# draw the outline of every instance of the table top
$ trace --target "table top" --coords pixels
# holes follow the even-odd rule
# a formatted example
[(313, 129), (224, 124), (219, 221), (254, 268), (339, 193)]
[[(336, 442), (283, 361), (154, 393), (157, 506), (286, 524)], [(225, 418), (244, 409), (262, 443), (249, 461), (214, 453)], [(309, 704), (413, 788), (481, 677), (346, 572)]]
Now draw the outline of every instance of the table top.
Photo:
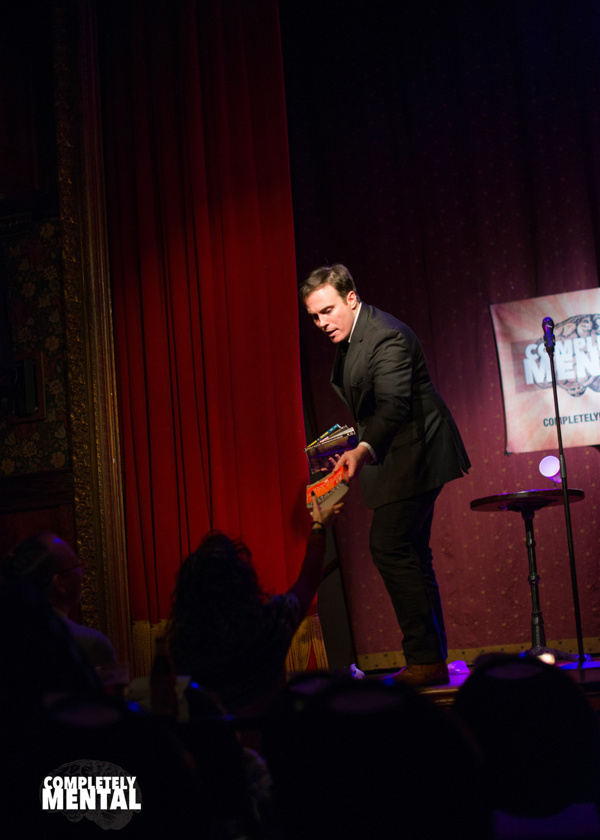
[[(478, 499), (471, 501), (470, 506), (473, 511), (497, 511), (534, 512), (548, 506), (564, 504), (564, 492), (562, 488), (552, 488), (548, 489), (537, 489), (499, 494)], [(568, 496), (570, 504), (584, 499), (585, 495), (584, 490), (568, 488)]]

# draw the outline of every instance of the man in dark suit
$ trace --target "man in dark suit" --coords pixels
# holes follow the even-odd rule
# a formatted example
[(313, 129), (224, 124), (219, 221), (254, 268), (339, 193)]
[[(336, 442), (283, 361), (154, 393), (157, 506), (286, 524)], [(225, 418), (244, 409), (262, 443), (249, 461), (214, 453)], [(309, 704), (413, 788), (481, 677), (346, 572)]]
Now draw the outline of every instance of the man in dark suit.
[(314, 270), (300, 287), (300, 296), (316, 326), (323, 331), (337, 347), (331, 378), (332, 385), (355, 417), (360, 444), (340, 457), (347, 466), (350, 479), (359, 474), (366, 505), (374, 510), (370, 536), (370, 552), (389, 592), (403, 636), (403, 647), (407, 664), (397, 678), (418, 686), (448, 684), (446, 633), (429, 542), (435, 501), (445, 483), (461, 476), (471, 465), (452, 415), (431, 381), (420, 342), (410, 327), (388, 314), (360, 302), (352, 276), (344, 265), (336, 264)]

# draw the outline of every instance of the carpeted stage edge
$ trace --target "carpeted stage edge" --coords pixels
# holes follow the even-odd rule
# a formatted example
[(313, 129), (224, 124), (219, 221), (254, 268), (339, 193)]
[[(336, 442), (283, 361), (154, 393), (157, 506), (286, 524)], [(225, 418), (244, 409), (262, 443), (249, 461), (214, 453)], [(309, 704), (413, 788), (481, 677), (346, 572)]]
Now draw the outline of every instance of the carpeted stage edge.
[[(572, 679), (577, 683), (586, 695), (594, 711), (600, 716), (600, 653), (596, 639), (585, 639), (584, 644), (584, 653), (589, 656), (580, 669), (577, 661), (565, 661), (557, 660), (556, 665), (567, 672)], [(451, 673), (450, 684), (446, 686), (424, 688), (420, 690), (428, 695), (433, 702), (443, 707), (452, 707), (457, 691), (468, 677), (468, 673)], [(526, 645), (508, 645), (463, 651), (449, 651), (448, 664), (460, 660), (471, 666), (474, 660), (480, 655), (498, 652), (512, 654), (518, 654), (531, 648)], [(552, 641), (547, 643), (546, 647), (578, 655), (577, 640), (563, 640), (559, 642)], [(386, 667), (364, 671), (368, 679), (382, 678), (386, 673), (391, 673), (404, 665), (387, 667), (388, 658), (385, 658)], [(395, 654), (387, 654), (391, 659)]]
[[(358, 654), (356, 665), (359, 669), (370, 676), (379, 673), (395, 671), (405, 666), (406, 662), (403, 654), (400, 650), (380, 653), (364, 654)], [(464, 661), (467, 665), (471, 666), (480, 655), (496, 653), (519, 654), (531, 648), (530, 642), (522, 644), (509, 644), (467, 649), (453, 649), (448, 651), (447, 663), (451, 663), (459, 660)], [(577, 655), (578, 651), (577, 639), (548, 640), (546, 647)], [(591, 637), (583, 639), (583, 652), (600, 659), (600, 638)]]

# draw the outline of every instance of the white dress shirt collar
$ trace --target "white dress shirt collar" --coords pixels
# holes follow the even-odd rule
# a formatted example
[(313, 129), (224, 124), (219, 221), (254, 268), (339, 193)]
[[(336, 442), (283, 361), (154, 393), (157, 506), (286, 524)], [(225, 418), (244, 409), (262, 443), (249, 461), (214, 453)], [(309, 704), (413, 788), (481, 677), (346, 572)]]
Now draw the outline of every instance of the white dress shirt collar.
[(352, 328), (348, 338), (348, 342), (350, 342), (357, 322), (362, 305), (362, 301), (361, 300), (357, 309), (354, 320)]

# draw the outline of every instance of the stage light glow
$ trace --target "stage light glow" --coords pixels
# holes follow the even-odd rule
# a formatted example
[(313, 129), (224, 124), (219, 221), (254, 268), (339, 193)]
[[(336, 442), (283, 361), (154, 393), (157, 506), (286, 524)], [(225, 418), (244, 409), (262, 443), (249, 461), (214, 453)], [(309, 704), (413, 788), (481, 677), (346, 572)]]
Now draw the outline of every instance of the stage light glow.
[(557, 483), (561, 483), (560, 470), (560, 464), (559, 459), (555, 456), (550, 455), (543, 458), (539, 465), (539, 471), (544, 477), (548, 478)]
[(541, 654), (536, 658), (541, 660), (550, 665), (554, 665), (556, 661), (554, 654), (548, 652)]

